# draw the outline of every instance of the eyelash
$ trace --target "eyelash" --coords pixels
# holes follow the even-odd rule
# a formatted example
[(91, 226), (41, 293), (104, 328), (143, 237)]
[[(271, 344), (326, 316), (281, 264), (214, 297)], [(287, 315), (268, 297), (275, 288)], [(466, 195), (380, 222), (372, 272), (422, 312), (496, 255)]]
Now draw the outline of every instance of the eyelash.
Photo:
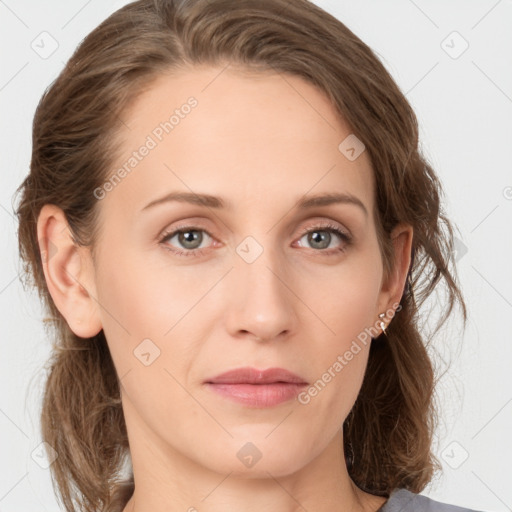
[[(164, 249), (169, 251), (178, 256), (191, 257), (201, 256), (205, 249), (200, 249), (182, 250), (174, 248), (171, 248), (163, 242), (172, 238), (177, 234), (184, 233), (191, 231), (201, 231), (206, 233), (209, 237), (214, 238), (207, 230), (194, 226), (181, 226), (178, 228), (164, 233), (158, 242), (163, 245)], [(327, 223), (329, 224), (315, 226), (311, 228), (304, 229), (301, 233), (299, 239), (305, 235), (317, 231), (325, 231), (336, 234), (341, 239), (345, 242), (344, 246), (339, 248), (318, 250), (311, 249), (316, 252), (322, 252), (328, 256), (345, 252), (347, 248), (351, 243), (352, 239), (349, 235), (333, 224)]]

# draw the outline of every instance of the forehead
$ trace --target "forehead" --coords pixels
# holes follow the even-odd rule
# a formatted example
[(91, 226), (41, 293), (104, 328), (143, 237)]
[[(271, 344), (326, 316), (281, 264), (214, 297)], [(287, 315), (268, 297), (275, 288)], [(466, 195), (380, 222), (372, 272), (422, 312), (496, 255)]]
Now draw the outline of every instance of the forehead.
[(236, 206), (251, 205), (268, 211), (279, 205), (288, 207), (301, 196), (323, 192), (346, 192), (360, 197), (370, 212), (373, 206), (373, 172), (365, 151), (355, 160), (348, 159), (339, 146), (351, 133), (350, 128), (338, 114), (323, 91), (299, 77), (283, 73), (252, 71), (223, 66), (202, 66), (158, 76), (121, 116), (124, 125), (117, 134), (122, 150), (110, 174), (123, 174), (103, 201), (103, 207), (121, 209), (125, 218), (131, 218), (149, 202), (166, 192), (181, 191), (204, 193), (230, 198), (230, 203)]

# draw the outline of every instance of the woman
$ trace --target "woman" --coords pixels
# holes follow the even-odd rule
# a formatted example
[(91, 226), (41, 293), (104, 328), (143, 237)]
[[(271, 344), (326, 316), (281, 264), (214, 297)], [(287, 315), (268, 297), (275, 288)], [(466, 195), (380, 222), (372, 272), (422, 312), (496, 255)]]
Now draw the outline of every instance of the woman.
[(140, 0), (118, 10), (85, 38), (39, 104), (34, 121), (31, 172), (22, 185), (18, 210), (20, 252), (55, 325), (55, 344), (43, 403), (42, 434), (53, 454), (51, 468), (58, 495), (67, 511), (292, 510), (330, 511), (463, 510), (418, 495), (440, 467), (430, 449), (437, 416), (433, 404), (435, 377), (423, 334), (416, 328), (420, 307), (443, 278), (449, 295), (440, 327), (458, 301), (466, 320), (465, 304), (452, 269), (453, 227), (441, 210), (441, 183), (419, 152), (417, 120), (409, 104), (375, 54), (343, 24), (310, 2), (277, 0)]

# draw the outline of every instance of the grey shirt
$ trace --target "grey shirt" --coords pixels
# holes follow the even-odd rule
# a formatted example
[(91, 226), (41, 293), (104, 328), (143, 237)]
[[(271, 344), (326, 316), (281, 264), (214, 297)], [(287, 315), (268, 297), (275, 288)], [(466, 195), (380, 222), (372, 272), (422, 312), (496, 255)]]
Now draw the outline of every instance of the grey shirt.
[(391, 493), (389, 498), (385, 504), (379, 508), (377, 512), (479, 512), (472, 509), (464, 508), (439, 502), (418, 494), (413, 493), (405, 489), (395, 489)]

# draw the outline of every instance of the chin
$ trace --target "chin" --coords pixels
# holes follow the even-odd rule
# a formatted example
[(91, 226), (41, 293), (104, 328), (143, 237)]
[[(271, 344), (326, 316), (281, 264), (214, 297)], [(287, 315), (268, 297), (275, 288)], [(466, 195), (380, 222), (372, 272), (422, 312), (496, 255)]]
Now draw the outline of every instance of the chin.
[(263, 457), (251, 467), (245, 467), (243, 463), (233, 464), (232, 461), (226, 461), (226, 463), (219, 472), (225, 474), (230, 473), (230, 477), (233, 477), (245, 479), (262, 479), (266, 480), (270, 477), (280, 478), (292, 474), (301, 469), (302, 466), (298, 463), (297, 468), (294, 463), (285, 457), (278, 461), (268, 460), (264, 461)]
[[(243, 441), (232, 439), (228, 447), (224, 447), (217, 455), (213, 455), (207, 462), (212, 469), (218, 472), (242, 478), (255, 479), (259, 478), (268, 479), (270, 474), (275, 477), (281, 477), (294, 473), (306, 465), (309, 460), (313, 458), (315, 454), (302, 453), (295, 448), (292, 443), (288, 442), (283, 450), (283, 442), (277, 439), (275, 444), (266, 438), (268, 431), (258, 440), (253, 436), (245, 437)], [(218, 463), (211, 467), (211, 460), (215, 458)]]

